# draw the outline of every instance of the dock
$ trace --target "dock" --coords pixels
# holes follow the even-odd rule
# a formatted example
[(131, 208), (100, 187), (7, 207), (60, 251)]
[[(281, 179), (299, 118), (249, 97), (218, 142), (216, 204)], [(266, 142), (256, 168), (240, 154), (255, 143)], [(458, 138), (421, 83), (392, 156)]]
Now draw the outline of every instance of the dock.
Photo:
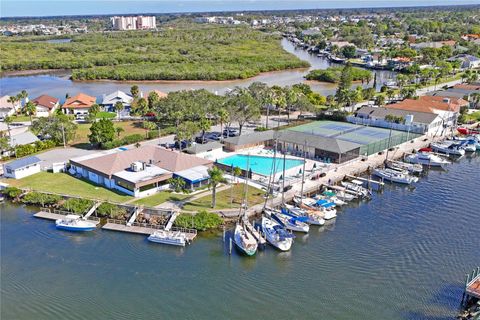
[(461, 304), (461, 309), (460, 313), (457, 318), (460, 319), (476, 319), (480, 313), (480, 307), (479, 303), (480, 299), (480, 267), (478, 267), (470, 273), (466, 275), (465, 284), (465, 288), (462, 299)]
[[(74, 214), (60, 211), (54, 210), (54, 212), (46, 211), (41, 211), (34, 214), (34, 217), (43, 219), (52, 220), (56, 221), (55, 220), (64, 218), (67, 214)], [(88, 220), (98, 225), (101, 222), (96, 218), (89, 218)]]
[[(125, 232), (146, 235), (150, 235), (158, 230), (165, 230), (164, 226), (146, 224), (134, 222), (130, 225), (125, 224), (125, 222), (113, 219), (108, 219), (106, 224), (102, 228), (102, 229), (114, 231)], [(191, 229), (171, 227), (169, 231), (178, 231), (184, 233), (188, 241), (191, 241), (195, 239), (197, 235), (197, 231), (195, 229)]]

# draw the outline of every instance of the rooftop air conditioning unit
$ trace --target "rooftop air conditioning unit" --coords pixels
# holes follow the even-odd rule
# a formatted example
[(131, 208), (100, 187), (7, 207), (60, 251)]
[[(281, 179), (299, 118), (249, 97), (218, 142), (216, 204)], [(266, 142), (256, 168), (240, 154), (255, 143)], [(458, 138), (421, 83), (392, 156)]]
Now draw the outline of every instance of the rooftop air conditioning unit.
[(144, 170), (144, 163), (143, 163), (139, 161), (135, 161), (137, 162), (133, 162), (130, 167), (131, 171), (136, 172), (138, 172)]

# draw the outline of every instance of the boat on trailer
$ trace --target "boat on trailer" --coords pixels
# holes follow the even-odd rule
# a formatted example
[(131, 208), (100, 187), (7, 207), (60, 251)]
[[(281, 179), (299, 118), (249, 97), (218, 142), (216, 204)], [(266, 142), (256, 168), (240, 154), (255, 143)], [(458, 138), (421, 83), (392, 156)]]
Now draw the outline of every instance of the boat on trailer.
[(248, 256), (253, 256), (257, 252), (258, 244), (256, 240), (251, 233), (247, 230), (243, 224), (237, 223), (234, 230), (234, 234), (233, 241), (237, 248), (244, 254)]
[(373, 170), (373, 174), (385, 180), (392, 182), (403, 184), (407, 184), (409, 185), (413, 183), (418, 181), (417, 177), (410, 176), (407, 171), (400, 171), (392, 169), (387, 168), (385, 169), (381, 169), (377, 168)]
[[(273, 246), (278, 249), (282, 251), (290, 251), (293, 241), (294, 235), (289, 232), (284, 228), (277, 222), (272, 219), (263, 216), (261, 222), (261, 227), (267, 241)], [(264, 211), (268, 214), (269, 209), (265, 208)]]
[(412, 174), (419, 174), (423, 172), (423, 166), (419, 164), (411, 163), (407, 163), (400, 161), (390, 160), (386, 160), (384, 165), (388, 168), (395, 170), (401, 171), (405, 170)]
[(185, 246), (187, 242), (186, 235), (183, 233), (179, 231), (155, 230), (147, 239), (151, 242), (171, 245), (180, 246)]
[(96, 224), (90, 221), (83, 220), (79, 215), (67, 215), (64, 217), (56, 220), (55, 223), (57, 229), (65, 230), (70, 231), (78, 231), (83, 232), (88, 231), (92, 231), (96, 229)]
[(451, 163), (447, 160), (441, 157), (430, 152), (417, 152), (417, 153), (409, 155), (405, 158), (405, 161), (412, 163), (429, 166), (438, 167), (442, 167)]

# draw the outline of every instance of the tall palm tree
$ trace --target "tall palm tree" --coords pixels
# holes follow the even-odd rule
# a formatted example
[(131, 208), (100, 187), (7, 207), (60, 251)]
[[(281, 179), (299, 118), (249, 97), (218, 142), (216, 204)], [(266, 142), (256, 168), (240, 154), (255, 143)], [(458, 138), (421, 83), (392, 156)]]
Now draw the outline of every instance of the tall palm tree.
[(12, 109), (15, 111), (16, 111), (15, 108), (16, 105), (19, 100), (17, 96), (10, 96), (7, 100), (7, 102), (11, 104), (12, 105)]
[(223, 125), (228, 122), (230, 118), (230, 114), (228, 112), (225, 108), (220, 108), (217, 113), (217, 118), (220, 124), (221, 140), (222, 142), (224, 137), (223, 130)]
[(6, 116), (4, 119), (4, 121), (7, 126), (8, 134), (9, 134), (9, 138), (11, 138), (11, 128), (10, 126), (13, 121), (13, 120), (10, 116)]
[(213, 188), (212, 189), (212, 208), (215, 208), (216, 204), (216, 189), (218, 184), (223, 182), (226, 180), (223, 176), (223, 171), (217, 167), (213, 167), (207, 171), (210, 177), (209, 187)]
[(117, 114), (117, 116), (120, 120), (121, 118), (121, 112), (124, 110), (124, 106), (122, 102), (121, 101), (117, 101), (114, 106), (114, 109)]
[(24, 113), (28, 115), (29, 115), (30, 119), (30, 123), (32, 123), (32, 118), (33, 116), (36, 112), (36, 106), (33, 102), (29, 101), (25, 104), (25, 105), (23, 109)]
[[(211, 128), (211, 124), (212, 125), (210, 120), (204, 117), (202, 117), (199, 122), (199, 128), (202, 132), (202, 145), (204, 142), (205, 132)], [(222, 133), (223, 135), (223, 132)]]

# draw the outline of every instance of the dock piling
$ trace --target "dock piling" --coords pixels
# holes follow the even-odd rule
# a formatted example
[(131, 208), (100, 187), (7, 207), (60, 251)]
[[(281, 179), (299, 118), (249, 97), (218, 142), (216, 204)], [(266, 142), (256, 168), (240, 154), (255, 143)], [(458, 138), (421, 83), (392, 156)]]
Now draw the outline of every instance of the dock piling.
[(229, 255), (231, 255), (232, 251), (232, 239), (230, 236), (229, 241)]

